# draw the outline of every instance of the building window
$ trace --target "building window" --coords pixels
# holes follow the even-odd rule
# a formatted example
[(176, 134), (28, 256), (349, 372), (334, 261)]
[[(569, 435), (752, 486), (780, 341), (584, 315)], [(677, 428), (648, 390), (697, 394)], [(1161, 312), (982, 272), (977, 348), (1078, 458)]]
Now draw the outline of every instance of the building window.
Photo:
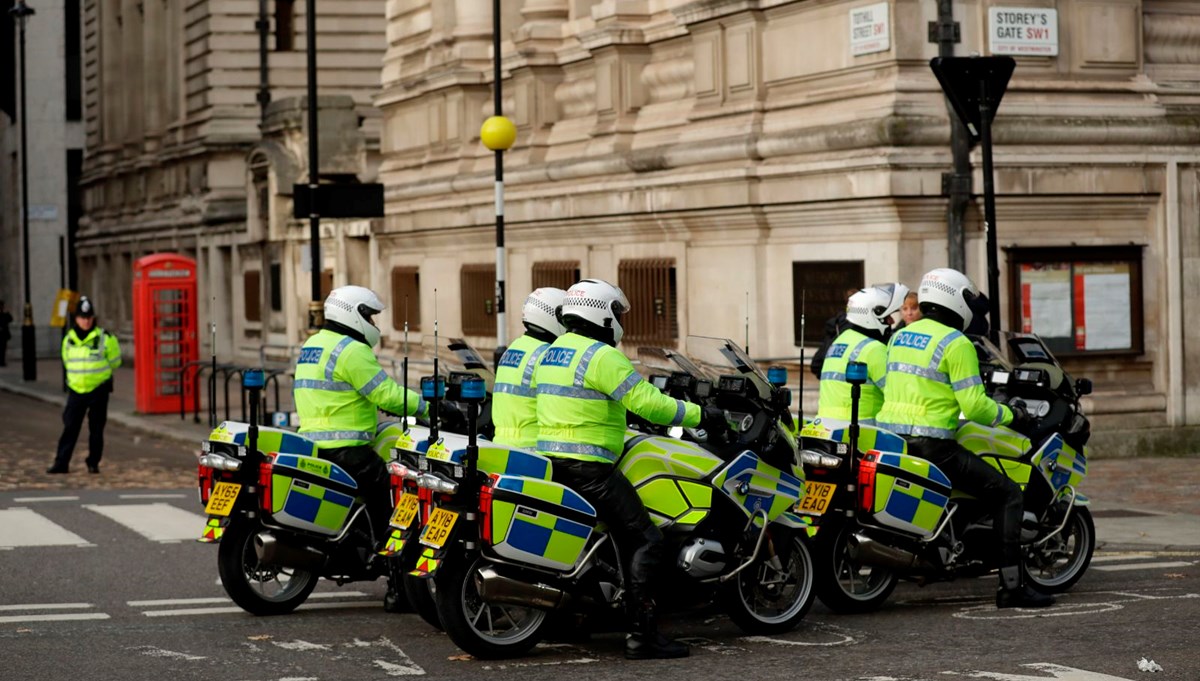
[(243, 273), (243, 287), (244, 317), (247, 322), (261, 322), (261, 300), (262, 296), (261, 283), (261, 273), (257, 269)]
[(565, 290), (580, 280), (580, 270), (578, 261), (544, 261), (534, 263), (532, 270), (532, 288), (553, 287)]
[(678, 338), (676, 271), (673, 259), (638, 259), (620, 261), (618, 268), (618, 285), (630, 300), (631, 309), (622, 321), (625, 343), (647, 345), (674, 345)]
[(1010, 297), (1016, 304), (1010, 308), (1010, 329), (1039, 335), (1052, 352), (1063, 355), (1116, 354), (1141, 354), (1144, 349), (1142, 289), (1142, 246), (1085, 247), (1074, 246), (1051, 248), (1014, 248), (1008, 250)]
[(295, 49), (294, 8), (294, 0), (275, 0), (275, 51), (291, 51)]
[(461, 270), (461, 297), (462, 331), (464, 335), (481, 336), (490, 336), (496, 332), (495, 309), (495, 294), (496, 276), (494, 264), (464, 264)]
[(794, 344), (798, 346), (808, 346), (819, 345), (822, 341), (825, 321), (845, 311), (848, 298), (848, 291), (861, 289), (864, 285), (864, 263), (860, 261), (835, 261), (813, 262), (793, 261), (793, 278)]
[(410, 331), (420, 331), (420, 275), (418, 267), (393, 267), (391, 274), (391, 301), (393, 324), (393, 328), (398, 331), (404, 331), (406, 320)]
[(281, 264), (277, 262), (269, 264), (270, 304), (270, 309), (274, 312), (281, 312), (283, 308), (282, 304), (283, 292)]

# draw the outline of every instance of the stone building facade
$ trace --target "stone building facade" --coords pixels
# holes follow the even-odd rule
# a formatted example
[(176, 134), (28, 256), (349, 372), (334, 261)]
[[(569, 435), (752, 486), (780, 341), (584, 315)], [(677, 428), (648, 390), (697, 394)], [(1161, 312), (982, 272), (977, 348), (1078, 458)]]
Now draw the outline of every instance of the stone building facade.
[[(506, 4), (503, 56), (505, 111), (518, 125), (518, 142), (505, 158), (509, 307), (514, 309), (531, 286), (589, 275), (622, 282), (635, 306), (631, 343), (682, 344), (688, 334), (742, 338), (747, 315), (752, 355), (767, 357), (797, 356), (803, 314), (809, 339), (847, 285), (899, 280), (915, 286), (924, 271), (948, 262), (942, 174), (951, 168), (949, 116), (928, 61), (938, 54), (926, 26), (938, 17), (934, 0), (524, 0)], [(1020, 57), (994, 126), (1002, 314), (1006, 328), (1049, 333), (1070, 371), (1095, 378), (1094, 421), (1099, 428), (1200, 424), (1200, 329), (1187, 321), (1185, 303), (1200, 296), (1200, 146), (1200, 5), (1184, 0), (976, 0), (953, 3), (962, 32), (957, 54), (991, 53), (999, 22), (1021, 11), (1053, 19), (1054, 49)], [(478, 126), (491, 111), (490, 4), (485, 0), (415, 0), (388, 4), (388, 43), (377, 105), (383, 113), (380, 176), (386, 187), (387, 216), (372, 237), (374, 286), (417, 287), (421, 328), (432, 324), (435, 288), (442, 333), (463, 333), (483, 347), (496, 343), (486, 323), (491, 295), (477, 284), (494, 262), (492, 156), (479, 144)], [(982, 197), (976, 196), (968, 213), (966, 241), (967, 272), (986, 287)], [(853, 31), (862, 17), (883, 27), (865, 41)], [(976, 195), (982, 191), (979, 148), (971, 155)], [(510, 315), (509, 336), (519, 332), (519, 315)]]

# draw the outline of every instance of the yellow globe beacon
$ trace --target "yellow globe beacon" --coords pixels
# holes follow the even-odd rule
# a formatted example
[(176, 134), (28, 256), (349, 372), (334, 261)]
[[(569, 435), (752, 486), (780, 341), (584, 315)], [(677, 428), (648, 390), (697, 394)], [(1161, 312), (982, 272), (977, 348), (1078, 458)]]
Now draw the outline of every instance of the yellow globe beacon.
[(516, 127), (511, 120), (503, 116), (492, 116), (484, 121), (480, 132), (481, 140), (488, 149), (493, 151), (510, 149), (516, 140), (517, 132)]

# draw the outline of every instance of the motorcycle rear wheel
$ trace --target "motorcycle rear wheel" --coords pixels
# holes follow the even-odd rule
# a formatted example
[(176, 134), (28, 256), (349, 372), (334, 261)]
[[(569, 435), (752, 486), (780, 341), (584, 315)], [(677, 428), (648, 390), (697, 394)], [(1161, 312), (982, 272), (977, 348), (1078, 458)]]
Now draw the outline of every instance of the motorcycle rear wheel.
[(1033, 555), (1026, 558), (1022, 564), (1027, 582), (1042, 592), (1051, 594), (1066, 592), (1080, 580), (1088, 568), (1096, 546), (1095, 526), (1088, 507), (1077, 506), (1070, 510), (1071, 515), (1061, 533), (1050, 540)]
[(412, 608), (425, 622), (439, 631), (443, 630), (435, 599), (436, 583), (434, 579), (430, 578), (424, 579), (407, 575), (403, 575), (403, 590)]
[(257, 522), (245, 519), (235, 519), (225, 531), (218, 546), (218, 570), (223, 587), (234, 603), (251, 614), (262, 616), (282, 615), (292, 612), (307, 599), (317, 584), (318, 576), (312, 572), (260, 563), (254, 547), (254, 536), (264, 528)]
[(477, 570), (489, 562), (481, 556), (465, 557), (460, 554), (454, 559), (448, 560), (435, 577), (437, 583), (434, 596), (440, 621), (446, 633), (459, 648), (479, 659), (504, 659), (526, 654), (543, 638), (547, 612), (540, 610), (509, 605), (493, 605), (483, 602), (478, 593), (474, 578)]
[(799, 534), (779, 535), (776, 540), (789, 542), (786, 563), (773, 564), (767, 560), (760, 560), (748, 567), (724, 585), (722, 592), (725, 609), (734, 623), (749, 634), (769, 635), (785, 633), (795, 628), (807, 613), (815, 598), (813, 560), (806, 544)]
[(862, 565), (853, 561), (850, 556), (848, 541), (853, 532), (853, 527), (845, 522), (837, 522), (819, 530), (813, 549), (816, 560), (815, 574), (817, 596), (825, 605), (838, 614), (858, 614), (872, 612), (880, 608), (895, 588), (899, 580), (895, 573), (883, 567)]

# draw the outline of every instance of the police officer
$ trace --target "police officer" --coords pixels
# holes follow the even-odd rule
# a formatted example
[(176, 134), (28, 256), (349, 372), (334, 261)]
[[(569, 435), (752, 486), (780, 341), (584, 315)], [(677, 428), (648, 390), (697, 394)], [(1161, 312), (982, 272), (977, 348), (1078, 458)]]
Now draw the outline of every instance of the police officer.
[(884, 342), (893, 317), (902, 306), (909, 289), (901, 283), (893, 283), (864, 289), (850, 296), (846, 310), (846, 328), (829, 347), (820, 375), (818, 417), (825, 426), (835, 428), (845, 427), (851, 420), (851, 385), (845, 380), (848, 363), (856, 361), (866, 363), (868, 370), (868, 382), (862, 386), (859, 407), (860, 424), (874, 426), (876, 414), (882, 406), (887, 363), (887, 348)]
[[(334, 462), (354, 478), (362, 490), (375, 539), (379, 541), (385, 534), (391, 509), (389, 475), (384, 461), (369, 444), (376, 434), (378, 409), (407, 416), (424, 414), (427, 406), (418, 394), (394, 382), (381, 367), (372, 349), (380, 340), (380, 332), (372, 319), (386, 307), (372, 290), (357, 286), (345, 286), (333, 290), (324, 303), (325, 323), (320, 331), (308, 339), (301, 349), (295, 370), (294, 401), (300, 421), (299, 433), (316, 442), (318, 457)], [(405, 415), (405, 392), (409, 409)]]
[(664, 558), (663, 535), (651, 520), (635, 489), (614, 465), (624, 449), (627, 409), (654, 424), (693, 427), (703, 423), (717, 428), (724, 418), (720, 410), (669, 398), (641, 378), (627, 358), (615, 348), (622, 338), (621, 316), (629, 310), (629, 302), (620, 289), (604, 281), (586, 278), (567, 290), (560, 315), (566, 331), (543, 354), (534, 374), (537, 390), (536, 406), (539, 429), (536, 451), (553, 459), (553, 479), (574, 489), (590, 502), (611, 529), (624, 557), (628, 557), (630, 632), (626, 640), (625, 656), (630, 659), (676, 658), (689, 655), (688, 647), (658, 634), (652, 583)]
[(888, 370), (884, 392), (884, 406), (877, 416), (878, 425), (907, 437), (911, 453), (935, 464), (948, 476), (955, 488), (965, 491), (995, 508), (994, 525), (1001, 546), (1000, 583), (996, 599), (996, 607), (1044, 607), (1054, 604), (1054, 598), (1041, 593), (1022, 583), (1019, 546), (1023, 501), (1020, 486), (958, 444), (955, 439), (960, 410), (967, 419), (990, 426), (1008, 425), (1018, 429), (1027, 423), (1030, 417), (1021, 409), (998, 404), (985, 393), (974, 346), (962, 332), (973, 318), (971, 303), (980, 293), (968, 277), (954, 269), (938, 268), (924, 275), (917, 294), (923, 317), (892, 337), (888, 350)]
[(492, 416), (495, 427), (494, 441), (500, 444), (531, 449), (536, 448), (538, 437), (538, 425), (536, 409), (536, 385), (533, 381), (535, 369), (543, 353), (566, 330), (556, 316), (566, 293), (558, 288), (544, 287), (535, 290), (527, 298), (523, 306), (522, 320), (527, 332), (514, 341), (502, 356), (496, 371), (492, 410)]
[(109, 395), (113, 389), (112, 371), (121, 365), (121, 355), (117, 338), (96, 325), (94, 306), (90, 299), (84, 296), (79, 299), (73, 315), (72, 326), (62, 341), (61, 354), (66, 373), (68, 396), (63, 415), (64, 429), (59, 440), (55, 461), (47, 470), (47, 474), (64, 474), (69, 472), (69, 465), (85, 415), (88, 419), (89, 435), (89, 453), (85, 463), (90, 474), (99, 473), (99, 465), (103, 451), (103, 432), (106, 424)]

